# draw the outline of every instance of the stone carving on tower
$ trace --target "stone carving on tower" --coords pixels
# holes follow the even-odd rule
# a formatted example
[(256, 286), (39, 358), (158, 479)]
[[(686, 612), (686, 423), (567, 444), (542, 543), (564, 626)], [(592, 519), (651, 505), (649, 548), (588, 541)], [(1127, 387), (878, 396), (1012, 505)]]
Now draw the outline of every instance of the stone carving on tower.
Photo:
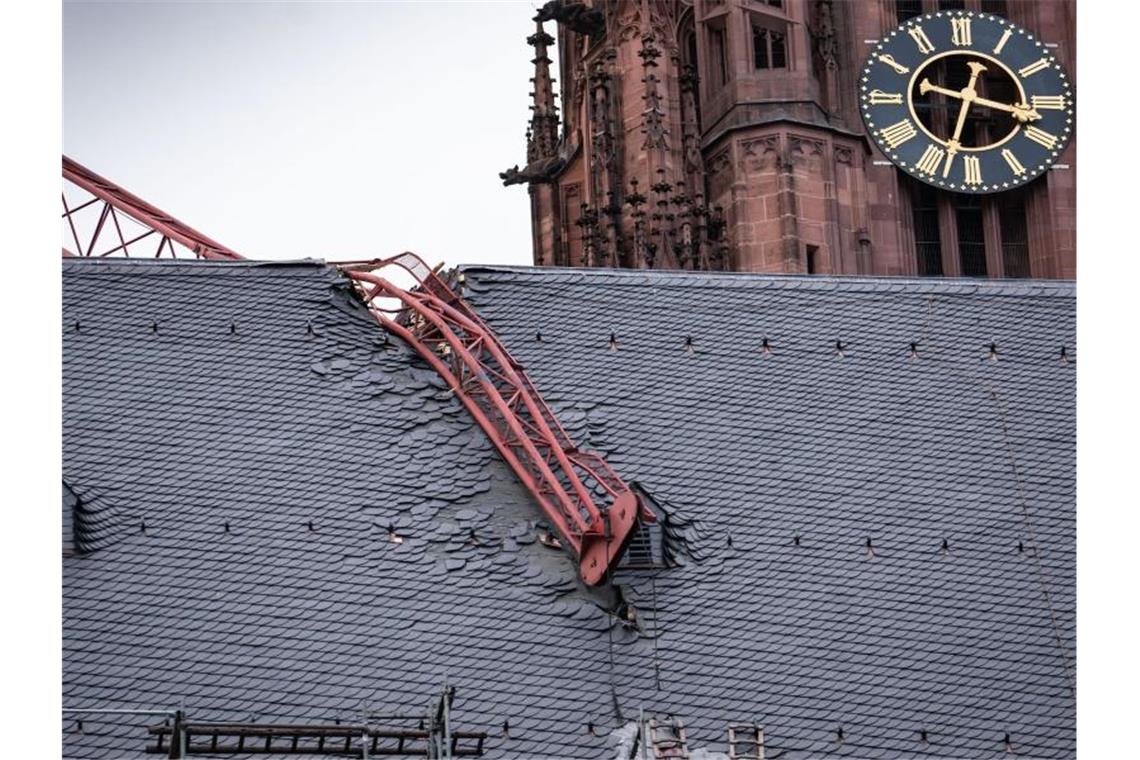
[[(859, 83), (870, 49), (898, 26), (898, 3), (845, 3), (836, 0), (551, 0), (536, 11), (534, 33), (528, 37), (534, 69), (525, 167), (516, 165), (499, 174), (505, 185), (525, 184), (530, 196), (535, 263), (546, 265), (835, 274), (917, 275), (915, 197), (906, 179), (885, 162), (861, 120)], [(1053, 171), (1048, 183), (1063, 187), (1057, 200), (1038, 187), (1029, 222), (1043, 226), (1053, 205), (1069, 203), (1068, 176)], [(1064, 239), (1034, 231), (1034, 240), (1069, 245)], [(1046, 268), (1061, 260), (1046, 251), (1035, 255)], [(920, 231), (955, 229), (953, 218)], [(985, 233), (987, 249), (998, 239), (999, 230)], [(552, 72), (556, 64), (562, 81), (557, 92)]]

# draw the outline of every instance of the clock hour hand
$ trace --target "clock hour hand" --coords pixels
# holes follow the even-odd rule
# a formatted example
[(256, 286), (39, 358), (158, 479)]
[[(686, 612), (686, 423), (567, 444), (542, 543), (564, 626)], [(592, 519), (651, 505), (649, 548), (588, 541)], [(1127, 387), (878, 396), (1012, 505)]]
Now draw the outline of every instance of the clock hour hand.
[(1006, 104), (979, 97), (974, 97), (973, 102), (979, 105), (1010, 113), (1012, 114), (1017, 121), (1024, 123), (1038, 120), (1042, 118), (1040, 114), (1035, 109), (1028, 105), (1023, 103), (1019, 104)]

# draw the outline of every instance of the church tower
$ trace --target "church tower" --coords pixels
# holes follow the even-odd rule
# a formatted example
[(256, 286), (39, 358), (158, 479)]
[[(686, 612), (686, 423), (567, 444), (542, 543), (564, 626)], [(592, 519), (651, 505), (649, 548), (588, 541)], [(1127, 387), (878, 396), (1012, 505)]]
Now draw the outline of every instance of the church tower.
[[(1012, 22), (1040, 37), (1069, 73), (1075, 66), (1075, 2), (1069, 0), (617, 0), (554, 0), (540, 9), (530, 38), (534, 66), (532, 115), (527, 134), (527, 163), (502, 173), (503, 184), (526, 184), (530, 194), (535, 264), (783, 273), (1074, 278), (1075, 274), (1075, 141), (1068, 142), (1041, 177), (1006, 192), (977, 196), (923, 184), (884, 154), (860, 113), (864, 66), (878, 43), (912, 19), (949, 17)], [(979, 106), (971, 112), (968, 131), (984, 134), (1001, 114)], [(957, 107), (950, 99), (937, 95), (920, 103), (918, 118)], [(931, 69), (928, 77), (956, 89), (955, 72)], [(561, 82), (556, 96), (551, 54), (556, 53)], [(996, 79), (988, 103), (999, 96)], [(555, 39), (543, 27), (556, 26)]]

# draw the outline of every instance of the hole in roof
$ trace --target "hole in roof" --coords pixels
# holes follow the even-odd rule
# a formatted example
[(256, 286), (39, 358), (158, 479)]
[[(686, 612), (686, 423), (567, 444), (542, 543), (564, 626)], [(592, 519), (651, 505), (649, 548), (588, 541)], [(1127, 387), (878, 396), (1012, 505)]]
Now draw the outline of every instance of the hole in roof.
[(609, 352), (616, 352), (618, 349), (618, 342), (616, 338), (616, 333), (611, 332), (609, 337), (608, 348)]
[(643, 629), (638, 617), (636, 609), (633, 604), (628, 602), (623, 599), (615, 611), (617, 617), (621, 625), (628, 630), (633, 630), (642, 631)]
[(772, 347), (768, 337), (762, 337), (761, 350), (763, 355), (771, 355), (772, 351)]
[(404, 543), (404, 538), (397, 533), (393, 524), (389, 523), (387, 527), (387, 542), (398, 545)]
[(1062, 345), (1060, 351), (1060, 361), (1065, 364), (1069, 363), (1069, 359), (1066, 345)]
[(157, 321), (152, 320), (150, 324), (150, 329), (152, 333), (157, 333), (158, 329), (158, 325)]
[(928, 731), (924, 728), (919, 730), (919, 737), (920, 741), (924, 743), (928, 743)]
[(686, 336), (684, 344), (685, 351), (690, 354), (694, 353), (694, 345), (692, 335)]
[(873, 544), (871, 537), (867, 536), (865, 540), (865, 545), (866, 553), (867, 557), (875, 557), (875, 552)]
[(793, 535), (793, 542), (795, 546), (801, 546), (801, 536), (798, 532)]
[(308, 531), (315, 531), (315, 526), (313, 520), (309, 520), (307, 523), (307, 527)]
[(914, 359), (919, 358), (918, 345), (919, 345), (917, 341), (912, 341), (909, 346), (909, 358)]
[(510, 726), (509, 719), (504, 719), (502, 725), (501, 734), (503, 737), (510, 738)]
[(74, 331), (76, 332), (80, 332), (81, 330), (81, 324), (80, 320), (76, 319), (74, 323)]
[(845, 358), (845, 347), (841, 340), (837, 339), (835, 342), (835, 355), (839, 358)]
[(940, 552), (943, 556), (948, 555), (950, 549), (948, 539), (944, 538), (941, 543)]
[(235, 334), (236, 332), (236, 323), (232, 318), (229, 324), (229, 330), (230, 334)]
[(992, 341), (988, 345), (988, 359), (991, 361), (998, 361), (998, 350), (996, 342)]
[(839, 743), (843, 743), (845, 739), (844, 731), (841, 726), (836, 729), (836, 739)]
[(563, 546), (560, 541), (552, 531), (542, 526), (537, 526), (537, 537), (539, 542), (545, 546), (554, 549), (559, 549)]
[(535, 341), (538, 342), (543, 342), (543, 336), (541, 332), (542, 331), (536, 331), (535, 336)]

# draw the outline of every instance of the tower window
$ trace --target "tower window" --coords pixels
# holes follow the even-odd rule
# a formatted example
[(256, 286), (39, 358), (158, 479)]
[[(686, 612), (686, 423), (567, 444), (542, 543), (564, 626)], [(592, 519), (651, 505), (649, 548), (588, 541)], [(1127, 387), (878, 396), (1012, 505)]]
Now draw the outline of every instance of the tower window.
[(896, 11), (897, 23), (901, 24), (915, 17), (922, 15), (922, 4), (921, 0), (896, 0), (895, 5)]
[(980, 199), (973, 195), (956, 195), (951, 199), (955, 211), (961, 272), (966, 277), (987, 277), (984, 229), (982, 209)]
[(1028, 247), (1028, 235), (1024, 201), (1018, 192), (1012, 195), (1006, 194), (998, 198), (998, 212), (1002, 251), (1003, 273), (1006, 278), (1025, 278), (1031, 276)]
[(763, 26), (753, 25), (752, 30), (754, 53), (754, 64), (756, 69), (782, 69), (787, 67), (785, 34)]
[(920, 276), (942, 276), (941, 239), (939, 220), (938, 195), (932, 186), (910, 180), (912, 204), (913, 224), (916, 245), (917, 271)]
[(728, 68), (725, 33), (723, 29), (711, 28), (709, 32), (709, 45), (712, 74), (712, 82), (718, 87), (728, 83)]
[(965, 0), (939, 0), (938, 7), (939, 11), (958, 10), (965, 10), (966, 6)]
[(1008, 17), (1008, 9), (1006, 0), (981, 0), (980, 9), (982, 13), (995, 15), (1003, 17)]
[(814, 245), (806, 245), (806, 271), (809, 275), (818, 273), (818, 253), (819, 247)]

